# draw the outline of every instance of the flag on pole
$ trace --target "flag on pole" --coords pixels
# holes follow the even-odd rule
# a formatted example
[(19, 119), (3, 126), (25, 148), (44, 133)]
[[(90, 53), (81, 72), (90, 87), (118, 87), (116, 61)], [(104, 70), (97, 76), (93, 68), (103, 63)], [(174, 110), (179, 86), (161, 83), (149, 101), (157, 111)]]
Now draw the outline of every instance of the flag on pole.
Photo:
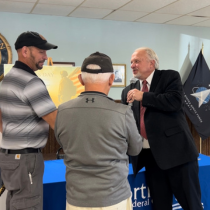
[(206, 62), (203, 56), (202, 51), (200, 51), (200, 53), (185, 83), (184, 84), (184, 102), (185, 106), (184, 109), (187, 115), (202, 139), (203, 140), (209, 137), (210, 135), (210, 72)]

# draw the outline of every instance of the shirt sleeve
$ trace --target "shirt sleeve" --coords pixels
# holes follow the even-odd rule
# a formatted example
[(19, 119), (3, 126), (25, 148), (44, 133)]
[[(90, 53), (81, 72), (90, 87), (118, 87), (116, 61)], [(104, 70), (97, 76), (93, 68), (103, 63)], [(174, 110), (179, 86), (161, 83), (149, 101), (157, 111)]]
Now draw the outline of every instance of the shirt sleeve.
[(58, 124), (60, 123), (58, 123), (59, 119), (58, 119), (60, 115), (59, 108), (58, 111), (56, 118), (54, 131), (55, 137), (60, 146), (63, 148), (62, 144), (59, 138)]
[(24, 89), (24, 94), (31, 106), (34, 111), (37, 115), (38, 117), (42, 117), (56, 110), (55, 104), (53, 102), (43, 82), (37, 77), (38, 78), (34, 78), (28, 82), (28, 83)]
[(127, 133), (128, 149), (128, 155), (135, 156), (139, 154), (142, 148), (142, 138), (138, 131), (135, 120), (133, 114), (133, 113), (130, 107), (128, 107), (125, 118), (126, 128)]

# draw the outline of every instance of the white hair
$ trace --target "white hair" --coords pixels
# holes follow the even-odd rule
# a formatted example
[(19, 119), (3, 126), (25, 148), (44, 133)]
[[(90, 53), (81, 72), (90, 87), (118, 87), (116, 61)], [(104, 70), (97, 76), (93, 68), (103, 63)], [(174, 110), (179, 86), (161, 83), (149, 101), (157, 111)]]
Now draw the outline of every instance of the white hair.
[[(113, 73), (110, 72), (106, 73), (101, 73), (95, 74), (93, 73), (81, 72), (82, 79), (84, 83), (103, 83), (108, 81), (110, 77)], [(100, 66), (92, 64), (90, 66), (89, 64), (86, 68), (94, 70), (95, 69), (100, 69)]]
[(144, 47), (136, 49), (136, 51), (144, 50), (146, 52), (149, 59), (150, 60), (154, 60), (155, 62), (155, 69), (159, 69), (159, 59), (157, 55), (151, 48)]

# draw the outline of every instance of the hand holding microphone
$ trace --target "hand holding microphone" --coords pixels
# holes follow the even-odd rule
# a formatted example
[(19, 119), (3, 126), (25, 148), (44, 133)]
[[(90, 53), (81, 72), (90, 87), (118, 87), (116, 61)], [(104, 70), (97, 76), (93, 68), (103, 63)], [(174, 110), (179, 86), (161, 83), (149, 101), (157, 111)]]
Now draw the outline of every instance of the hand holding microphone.
[[(134, 77), (130, 79), (130, 84), (133, 84), (138, 80), (138, 79)], [(129, 104), (127, 105), (132, 106), (133, 104), (133, 102), (129, 102)], [(132, 86), (133, 85), (131, 85), (131, 86)], [(130, 92), (130, 91), (129, 90), (129, 92)]]
[[(131, 107), (133, 105), (133, 101), (135, 100), (140, 101), (142, 101), (143, 95), (144, 92), (141, 91), (137, 89), (132, 89), (132, 84), (131, 86), (131, 90), (128, 92), (127, 97), (127, 101)], [(133, 78), (130, 80), (131, 84), (136, 82), (138, 79), (134, 78)]]

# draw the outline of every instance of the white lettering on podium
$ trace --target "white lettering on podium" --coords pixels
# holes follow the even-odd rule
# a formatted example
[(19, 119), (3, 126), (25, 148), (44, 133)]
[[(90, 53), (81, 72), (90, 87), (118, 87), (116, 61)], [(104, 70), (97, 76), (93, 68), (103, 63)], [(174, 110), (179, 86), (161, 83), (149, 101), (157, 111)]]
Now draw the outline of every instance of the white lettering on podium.
[[(142, 187), (134, 188), (133, 191), (132, 196), (134, 196), (133, 199), (134, 197), (133, 207), (139, 207), (139, 208), (150, 205), (150, 193), (149, 188), (147, 188), (144, 184), (143, 182), (141, 186)], [(142, 199), (144, 200), (142, 201), (138, 201), (138, 197), (140, 194), (141, 198)]]

